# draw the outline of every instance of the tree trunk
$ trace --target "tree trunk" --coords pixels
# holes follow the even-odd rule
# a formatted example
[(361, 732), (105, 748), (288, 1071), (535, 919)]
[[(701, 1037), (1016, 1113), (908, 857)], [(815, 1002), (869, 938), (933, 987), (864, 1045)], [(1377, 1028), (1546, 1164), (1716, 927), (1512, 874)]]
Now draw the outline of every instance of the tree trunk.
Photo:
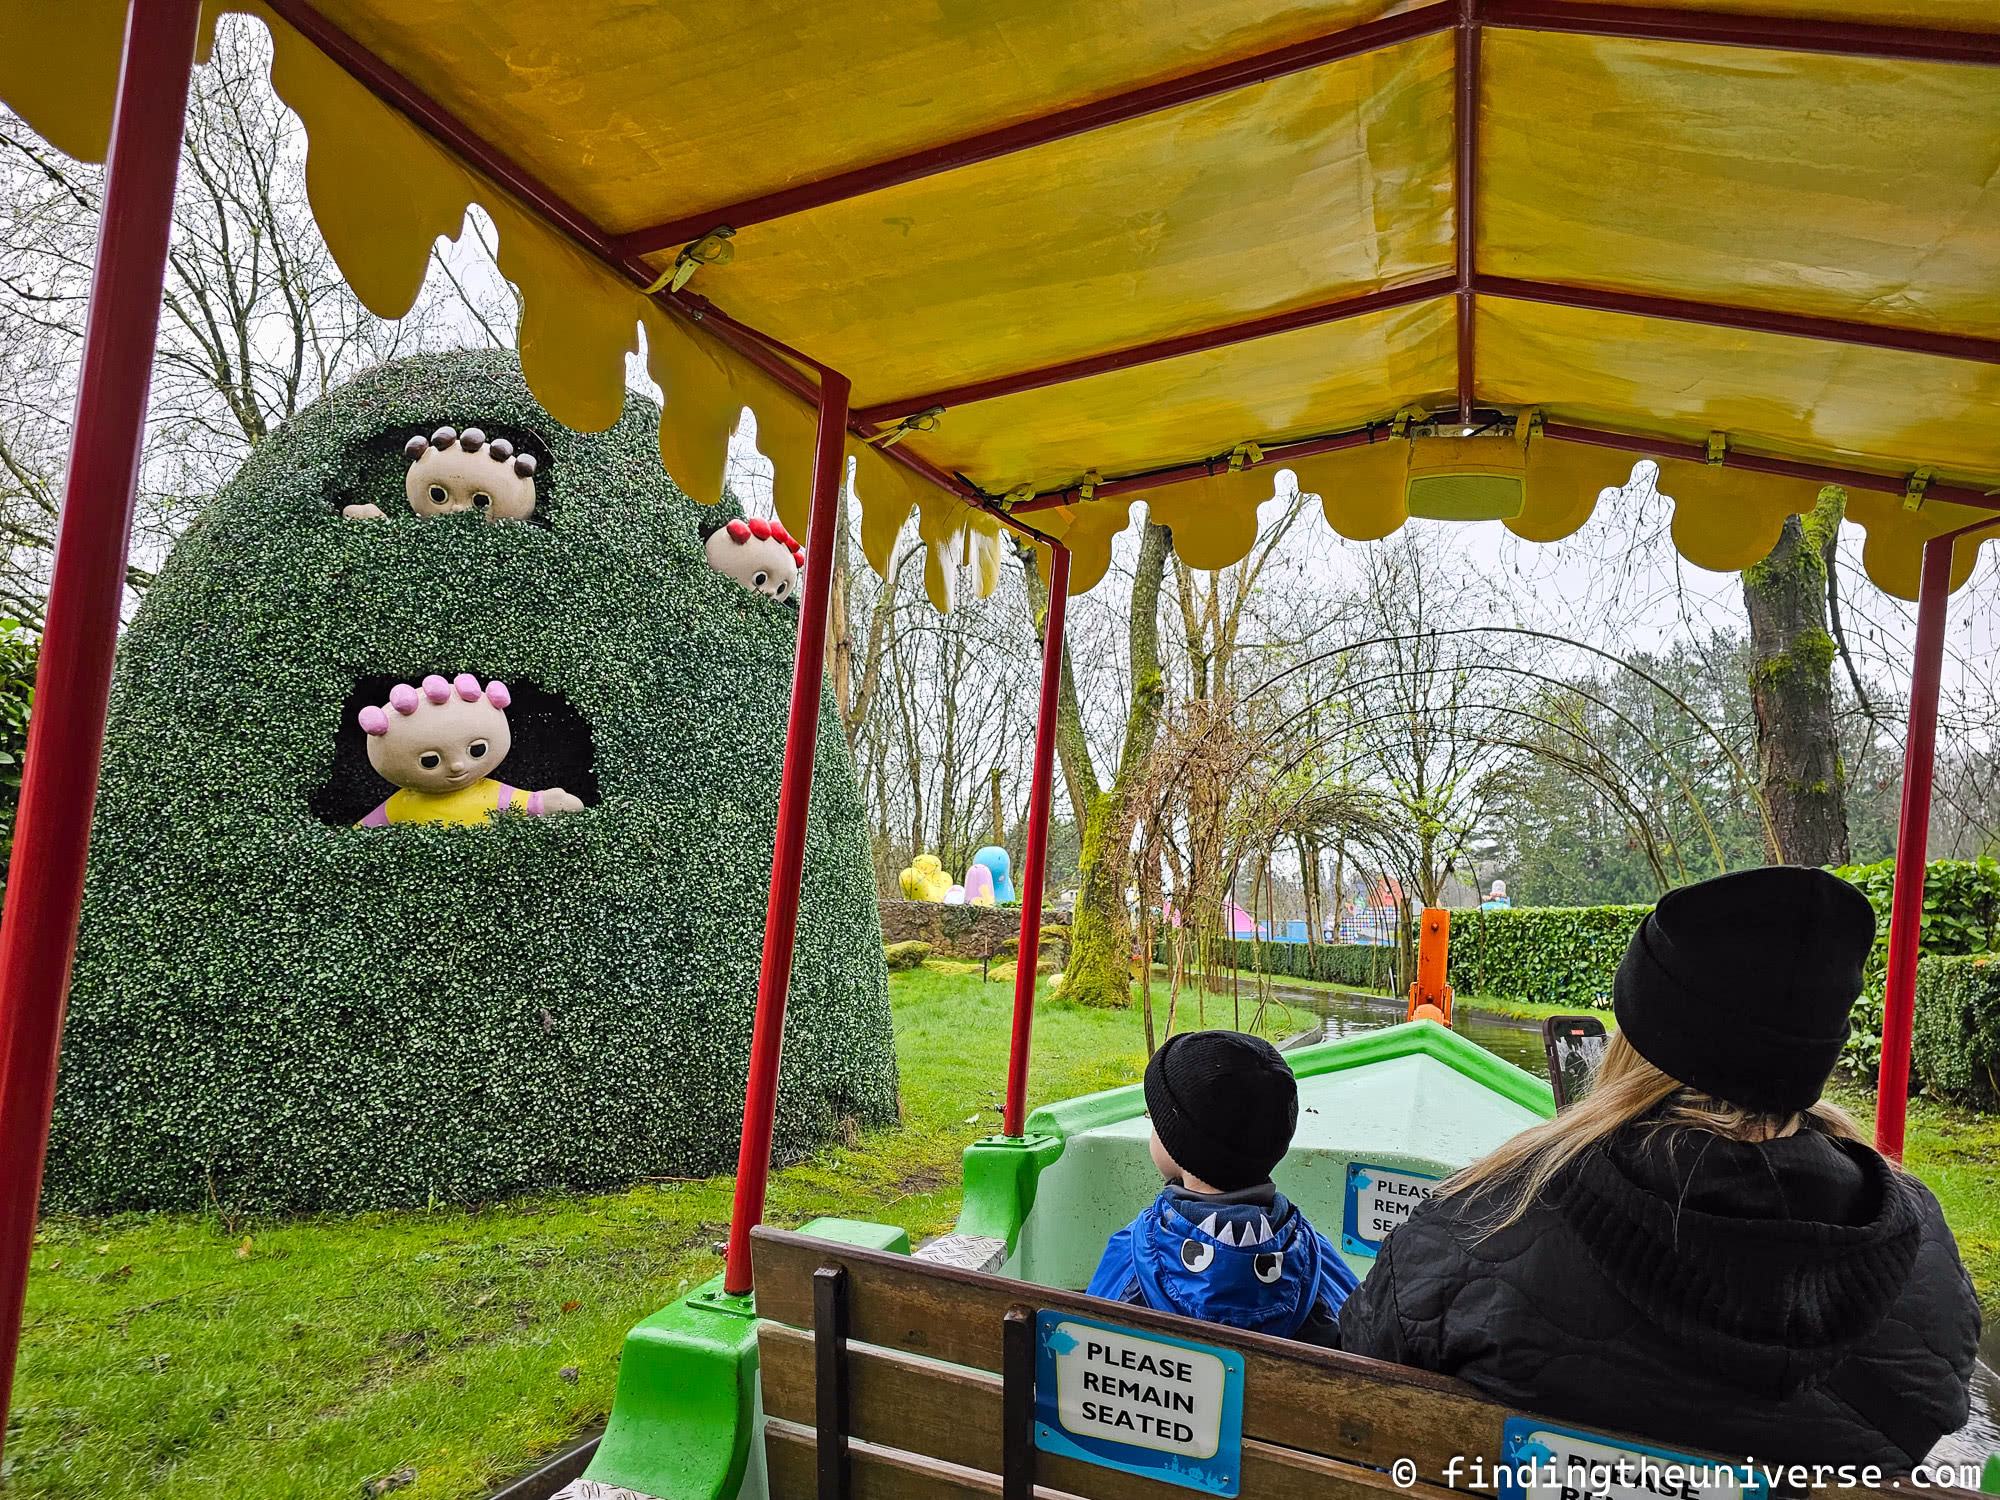
[(991, 845), (1002, 848), (1006, 847), (1006, 828), (1004, 808), (1001, 790), (1002, 768), (997, 766), (989, 769), (989, 781), (991, 805)]
[[(1101, 790), (1082, 723), (1080, 706), (1066, 633), (1060, 658), (1056, 734), (1058, 758), (1075, 824), (1081, 831)], [(1049, 598), (1031, 548), (1022, 549), (1024, 593), (1038, 640), (1045, 640)]]
[(1788, 517), (1772, 554), (1741, 574), (1752, 639), (1751, 688), (1756, 721), (1760, 783), (1778, 845), (1772, 859), (1807, 865), (1841, 864), (1849, 858), (1844, 768), (1839, 754), (1832, 671), (1835, 643), (1828, 627), (1828, 580), (1847, 495), (1839, 486), (1826, 486), (1809, 515)]
[(1110, 788), (1092, 798), (1084, 819), (1078, 896), (1072, 920), (1070, 952), (1062, 991), (1064, 998), (1091, 1005), (1124, 1006), (1131, 1004), (1132, 925), (1124, 896), (1130, 867), (1133, 820), (1130, 794), (1154, 745), (1164, 696), (1164, 682), (1160, 665), (1158, 615), (1161, 586), (1171, 541), (1167, 528), (1149, 522), (1144, 529), (1132, 587), (1130, 625), (1131, 698), (1117, 773)]

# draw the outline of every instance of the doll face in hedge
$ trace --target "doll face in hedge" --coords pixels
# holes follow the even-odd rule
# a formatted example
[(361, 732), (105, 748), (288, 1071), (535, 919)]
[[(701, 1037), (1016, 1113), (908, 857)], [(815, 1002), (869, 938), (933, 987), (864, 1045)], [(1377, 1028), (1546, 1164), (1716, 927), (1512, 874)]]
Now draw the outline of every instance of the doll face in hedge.
[(738, 520), (710, 534), (704, 546), (710, 565), (745, 587), (782, 602), (796, 597), (804, 554), (781, 525), (760, 519)]
[(535, 475), (537, 464), (533, 455), (517, 452), (508, 438), (488, 438), (481, 429), (472, 426), (460, 431), (444, 425), (428, 436), (414, 436), (404, 448), (412, 463), (406, 477), (406, 497), (413, 510), (422, 517), (474, 510), (491, 520), (526, 520), (532, 516), (536, 502)]
[(362, 725), (367, 734), (366, 748), (370, 763), (383, 778), (400, 787), (438, 794), (451, 792), (493, 774), (511, 749), (511, 734), (504, 709), (505, 693), (498, 683), (483, 691), (468, 674), (452, 685), (439, 678), (428, 679), (423, 690), (399, 684), (386, 707), (363, 711)]

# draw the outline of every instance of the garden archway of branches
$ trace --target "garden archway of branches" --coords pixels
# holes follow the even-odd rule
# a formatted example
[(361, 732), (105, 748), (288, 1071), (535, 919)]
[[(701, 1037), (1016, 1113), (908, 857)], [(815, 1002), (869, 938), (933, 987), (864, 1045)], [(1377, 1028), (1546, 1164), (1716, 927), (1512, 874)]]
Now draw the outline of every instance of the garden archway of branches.
[[(1171, 716), (1133, 794), (1142, 1000), (1149, 1051), (1155, 1032), (1151, 992), (1154, 940), (1162, 925), (1170, 940), (1168, 1032), (1184, 986), (1217, 993), (1239, 885), (1247, 863), (1257, 1008), (1272, 1002), (1255, 933), (1260, 902), (1276, 928), (1274, 861), (1282, 851), (1298, 858), (1309, 945), (1319, 942), (1327, 921), (1320, 885), (1323, 858), (1333, 852), (1335, 901), (1341, 901), (1349, 866), (1380, 874), (1395, 900), (1397, 977), (1410, 971), (1409, 933), (1416, 903), (1436, 900), (1442, 876), (1472, 863), (1474, 828), (1444, 797), (1392, 774), (1384, 738), (1450, 736), (1473, 755), (1475, 780), (1527, 759), (1549, 765), (1594, 787), (1618, 813), (1661, 888), (1728, 867), (1728, 857), (1700, 790), (1659, 737), (1590, 677), (1561, 677), (1539, 665), (1502, 657), (1436, 661), (1438, 643), (1461, 638), (1521, 638), (1598, 657), (1658, 696), (1718, 752), (1731, 790), (1755, 812), (1765, 851), (1782, 859), (1770, 813), (1743, 756), (1687, 698), (1633, 659), (1552, 632), (1497, 625), (1369, 635), (1315, 652), (1269, 675), (1242, 695), (1192, 701)], [(1503, 691), (1469, 699), (1453, 689), (1449, 723), (1413, 723), (1414, 695), (1394, 691), (1430, 671), (1466, 676), (1474, 670), (1485, 680), (1518, 683), (1539, 696), (1510, 702)], [(1585, 705), (1616, 723), (1664, 767), (1672, 792), (1663, 800), (1633, 766), (1612, 757), (1590, 732)], [(1712, 870), (1691, 870), (1679, 844), (1661, 836), (1675, 803), (1692, 816)], [(1296, 703), (1281, 704), (1285, 685), (1331, 666), (1338, 680)]]

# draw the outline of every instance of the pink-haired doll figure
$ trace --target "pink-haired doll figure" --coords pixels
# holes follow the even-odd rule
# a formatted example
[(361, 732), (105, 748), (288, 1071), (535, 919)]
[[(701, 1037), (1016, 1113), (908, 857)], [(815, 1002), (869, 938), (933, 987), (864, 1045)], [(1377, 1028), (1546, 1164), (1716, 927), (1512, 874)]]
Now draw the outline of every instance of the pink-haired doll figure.
[(505, 710), (511, 699), (505, 684), (494, 680), (483, 687), (471, 673), (461, 673), (453, 682), (432, 674), (418, 687), (400, 683), (391, 690), (387, 705), (363, 707), (357, 718), (367, 737), (367, 753), (374, 770), (400, 788), (357, 823), (364, 828), (411, 821), (475, 825), (500, 812), (517, 811), (535, 815), (582, 811), (582, 801), (560, 788), (531, 792), (491, 779), (512, 746)]

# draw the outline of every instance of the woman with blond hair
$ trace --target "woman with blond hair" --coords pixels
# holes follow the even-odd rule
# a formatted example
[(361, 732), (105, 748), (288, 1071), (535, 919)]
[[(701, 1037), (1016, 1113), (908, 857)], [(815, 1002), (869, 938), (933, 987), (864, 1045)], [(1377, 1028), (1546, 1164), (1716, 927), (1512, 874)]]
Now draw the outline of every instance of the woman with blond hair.
[(1588, 1098), (1455, 1176), (1395, 1232), (1340, 1316), (1341, 1349), (1461, 1377), (1496, 1399), (1532, 1412), (1672, 1444), (1779, 1462), (1875, 1464), (1906, 1471), (1966, 1419), (1980, 1314), (1955, 1244), (1932, 1194), (1869, 1147), (1848, 1118), (1819, 1096), (1841, 1053), (1875, 927), (1870, 904), (1854, 887), (1821, 870), (1770, 866), (1670, 891), (1637, 931), (1614, 980), (1615, 1035)]

